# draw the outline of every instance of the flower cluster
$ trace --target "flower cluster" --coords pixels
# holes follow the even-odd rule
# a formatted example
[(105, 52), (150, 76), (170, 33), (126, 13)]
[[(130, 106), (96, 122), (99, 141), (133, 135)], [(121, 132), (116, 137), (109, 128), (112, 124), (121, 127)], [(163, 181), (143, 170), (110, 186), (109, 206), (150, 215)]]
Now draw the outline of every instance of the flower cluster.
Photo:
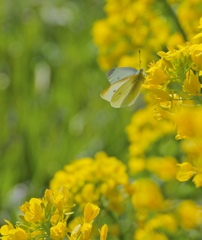
[[(178, 144), (172, 141), (174, 134), (174, 126), (172, 122), (168, 120), (157, 121), (152, 117), (153, 109), (149, 107), (137, 111), (132, 118), (131, 122), (126, 129), (130, 143), (129, 149), (130, 157), (128, 165), (129, 165), (129, 169), (132, 174), (140, 172), (144, 170), (155, 172), (160, 178), (169, 180), (175, 177), (177, 168), (176, 164), (175, 153), (173, 153)], [(173, 150), (172, 152), (167, 151), (170, 144)], [(153, 150), (155, 145), (155, 151)], [(169, 169), (171, 171), (166, 171)], [(161, 164), (158, 163), (161, 162)]]
[[(127, 172), (127, 166), (114, 157), (110, 157), (102, 152), (97, 154), (94, 159), (88, 158), (76, 160), (65, 166), (64, 170), (58, 171), (55, 175), (51, 182), (51, 190), (46, 190), (44, 197), (41, 199), (34, 198), (24, 204), (20, 209), (24, 214), (21, 218), (21, 222), (17, 222), (15, 227), (9, 222), (1, 228), (2, 240), (27, 239), (49, 239), (58, 240), (62, 239), (79, 240), (83, 240), (94, 239), (94, 227), (92, 225), (100, 210), (96, 205), (102, 208), (102, 222), (106, 222), (110, 229), (110, 236), (115, 239), (119, 238), (123, 235), (127, 239), (136, 239), (134, 240), (147, 239), (151, 240), (158, 239), (163, 240), (172, 239), (177, 240), (179, 235), (183, 240), (187, 235), (191, 237), (194, 231), (195, 239), (200, 239), (200, 227), (202, 222), (201, 205), (197, 202), (192, 200), (182, 191), (174, 180), (176, 174), (177, 168), (178, 157), (181, 151), (185, 151), (188, 156), (193, 157), (193, 148), (190, 152), (189, 143), (186, 150), (186, 139), (181, 140), (182, 145), (181, 147), (178, 140), (174, 138), (174, 132), (173, 123), (168, 120), (164, 120), (158, 121), (152, 118), (151, 108), (146, 108), (135, 113), (130, 124), (127, 128), (127, 132), (131, 143), (130, 150), (137, 144), (141, 151), (130, 151), (130, 158)], [(72, 199), (80, 208), (84, 210), (84, 214), (82, 218), (75, 218), (72, 210), (74, 205)], [(100, 239), (105, 240), (107, 236), (107, 227), (104, 223), (100, 231)], [(144, 164), (144, 168), (139, 168), (139, 171), (135, 171), (133, 164), (138, 166), (136, 160), (137, 156)], [(89, 199), (97, 205), (87, 203)], [(186, 128), (178, 134), (185, 134)], [(195, 114), (193, 125), (197, 119)], [(74, 193), (71, 197), (68, 191)], [(197, 190), (192, 186), (191, 191)], [(188, 170), (192, 171), (190, 164)], [(200, 152), (194, 152), (196, 156)], [(192, 126), (193, 131), (192, 136), (195, 130)]]
[[(156, 240), (201, 239), (202, 207), (197, 187), (202, 187), (202, 156), (201, 152), (202, 138), (201, 74), (202, 70), (202, 43), (198, 43), (187, 43), (176, 48), (170, 47), (168, 52), (159, 52), (160, 59), (150, 64), (144, 86), (150, 93), (149, 100), (150, 106), (135, 112), (130, 124), (126, 128), (129, 141), (129, 159), (127, 165), (114, 157), (110, 157), (103, 152), (97, 153), (94, 158), (83, 158), (66, 165), (63, 170), (57, 171), (50, 183), (51, 190), (46, 190), (44, 197), (40, 199), (34, 198), (20, 207), (23, 214), (20, 221), (14, 226), (8, 221), (0, 230), (3, 240), (25, 239), (82, 240), (94, 239), (94, 221), (102, 207), (102, 227), (99, 231), (99, 240), (106, 240), (108, 229), (106, 222), (110, 228), (110, 238), (115, 239)], [(143, 53), (146, 59), (160, 46), (182, 43), (186, 36), (191, 37), (195, 34), (196, 29), (191, 27), (198, 14), (197, 10), (200, 1), (168, 1), (170, 5), (165, 1), (146, 0), (142, 1), (122, 0), (118, 2), (114, 0), (108, 0), (106, 6), (107, 18), (94, 24), (94, 33), (95, 41), (100, 47), (100, 63), (103, 68), (108, 68), (113, 64), (118, 65), (128, 63), (133, 60), (135, 55), (124, 55), (133, 51), (133, 47), (142, 46), (142, 41), (148, 46)], [(170, 25), (166, 24), (168, 17), (162, 17), (161, 12), (164, 8), (175, 21)], [(83, 217), (76, 218), (73, 211), (74, 203), (76, 203), (78, 211), (84, 211)], [(175, 6), (176, 13), (180, 17), (176, 19), (172, 6)], [(183, 21), (184, 17), (193, 19), (193, 21)], [(202, 33), (198, 33), (195, 38), (200, 39)], [(202, 29), (202, 18), (198, 27)], [(155, 104), (155, 114), (153, 119), (153, 110)], [(186, 182), (192, 178), (194, 183)], [(159, 28), (163, 29), (159, 35)], [(192, 16), (192, 11), (197, 14)], [(186, 183), (182, 184), (178, 181)]]
[[(200, 43), (195, 44), (191, 43), (187, 43), (187, 44), (176, 49), (171, 49), (167, 52), (161, 52), (158, 54), (162, 57), (155, 63), (151, 63), (149, 68), (144, 86), (150, 90), (150, 100), (156, 108), (155, 116), (159, 119), (168, 119), (173, 122), (176, 127), (177, 131), (176, 139), (181, 140), (181, 148), (184, 154), (184, 158), (178, 163), (179, 171), (176, 178), (181, 181), (186, 181), (193, 177), (196, 187), (202, 187), (202, 169), (201, 164), (202, 156), (200, 148), (202, 141), (202, 134), (200, 120), (202, 116), (201, 114), (202, 110), (201, 86), (202, 58), (202, 44)], [(194, 37), (197, 38), (201, 38), (202, 34), (201, 32)], [(202, 29), (202, 19), (201, 17), (199, 29)]]
[(101, 153), (96, 154), (95, 159), (89, 158), (85, 158), (74, 161), (70, 164), (66, 165), (63, 170), (57, 172), (53, 178), (50, 183), (50, 187), (53, 191), (59, 189), (61, 185), (65, 185), (74, 196), (74, 200), (80, 205), (84, 205), (88, 202), (95, 203), (100, 205), (104, 205), (105, 207), (114, 211), (121, 212), (123, 209), (123, 201), (124, 195), (123, 193), (124, 189), (119, 187), (122, 185), (123, 187), (128, 181), (128, 177), (126, 171), (126, 166), (119, 160), (114, 157), (109, 157), (103, 152), (99, 152)]
[[(147, 73), (146, 81), (144, 86), (150, 90), (151, 94), (151, 102), (159, 107), (158, 112), (164, 117), (171, 117), (167, 110), (172, 113), (179, 112), (179, 108), (182, 107), (197, 106), (202, 104), (201, 95), (201, 86), (202, 56), (202, 44), (200, 43), (196, 44), (190, 43), (185, 44), (187, 45), (181, 46), (177, 49), (172, 48), (167, 52), (162, 52), (162, 51), (158, 53), (161, 58), (156, 62), (151, 63)], [(202, 28), (202, 17), (201, 19), (199, 28)], [(201, 33), (194, 36), (197, 37), (201, 37)]]
[[(189, 196), (184, 193), (186, 185), (181, 193), (179, 186), (175, 180), (176, 174), (180, 181), (187, 180), (196, 173), (196, 166), (181, 164), (180, 162), (184, 161), (184, 156), (190, 157), (196, 157), (196, 153), (199, 153), (199, 147), (193, 156), (195, 145), (189, 144), (190, 139), (184, 139), (180, 141), (175, 138), (175, 130), (173, 121), (167, 119), (155, 120), (152, 116), (152, 111), (151, 107), (147, 107), (136, 112), (133, 116), (130, 125), (126, 127), (130, 144), (129, 148), (130, 154), (128, 165), (131, 180), (127, 187), (134, 211), (136, 226), (134, 234), (134, 239), (168, 239), (169, 235), (172, 239), (176, 239), (179, 234), (182, 238), (187, 235), (191, 235), (193, 229), (197, 230), (196, 239), (200, 239), (200, 227), (202, 223), (202, 217), (201, 210), (202, 206), (199, 202), (189, 200)], [(200, 119), (197, 116), (198, 112), (192, 113), (193, 121), (189, 128), (196, 130), (198, 126), (194, 123)], [(192, 183), (188, 190), (197, 195), (197, 191)], [(195, 176), (195, 182), (199, 183), (200, 172)], [(188, 123), (181, 132), (187, 130)], [(181, 172), (178, 172), (178, 165), (181, 166)], [(181, 121), (178, 125), (182, 125)], [(181, 116), (178, 116), (180, 121)]]
[(105, 70), (107, 70), (113, 66), (139, 66), (138, 61), (138, 51), (135, 52), (134, 49), (140, 49), (143, 62), (143, 68), (153, 59), (156, 58), (156, 52), (162, 49), (184, 43), (186, 40), (190, 40), (196, 32), (196, 28), (198, 20), (201, 16), (201, 0), (194, 0), (196, 1), (189, 0), (175, 1), (171, 0), (167, 1), (149, 0), (139, 0), (135, 1), (131, 0), (122, 0), (118, 1), (114, 0), (107, 0), (105, 8), (106, 16), (104, 19), (95, 22), (93, 29), (93, 35), (95, 44), (98, 46), (99, 53), (98, 60), (100, 66)]
[[(182, 46), (178, 49), (171, 49), (167, 52), (160, 52), (161, 59), (155, 63), (151, 63), (149, 68), (147, 72), (148, 74), (144, 86), (150, 90), (151, 94), (151, 101), (159, 107), (158, 111), (164, 116), (161, 117), (172, 117), (165, 111), (161, 111), (159, 109), (168, 110), (172, 113), (178, 112), (179, 106), (189, 106), (200, 105), (202, 102), (201, 97), (201, 93), (200, 72), (202, 69), (197, 63), (202, 51), (200, 44), (191, 45)], [(195, 50), (195, 53), (192, 51)]]
[[(59, 191), (54, 194), (51, 190), (46, 190), (43, 199), (36, 198), (32, 198), (29, 202), (25, 202), (20, 208), (23, 214), (24, 215), (20, 215), (21, 221), (17, 222), (15, 226), (9, 221), (5, 220), (7, 224), (2, 226), (0, 230), (1, 235), (0, 239), (5, 240), (15, 240), (46, 239), (61, 240), (66, 239), (75, 240), (80, 239), (87, 240), (92, 238), (92, 225), (94, 220), (97, 216), (100, 209), (95, 205), (89, 203), (85, 205), (84, 211), (84, 215), (81, 220), (80, 224), (75, 226), (72, 230), (69, 227), (68, 223), (70, 216), (74, 216), (72, 210), (73, 206), (71, 198), (69, 193), (66, 187), (61, 187)], [(104, 224), (100, 231), (100, 240), (105, 240), (107, 235), (107, 226)]]
[[(168, 189), (173, 180), (174, 175), (176, 174), (176, 163), (175, 161), (171, 168), (168, 167), (170, 163), (167, 164), (168, 157), (162, 158), (161, 161), (165, 163), (167, 167), (156, 167), (157, 161), (153, 165), (153, 171), (151, 161), (150, 164), (150, 171), (153, 172), (153, 176), (142, 172), (137, 174), (129, 175), (125, 173), (129, 180), (129, 181), (120, 182), (114, 188), (116, 191), (116, 188), (122, 189), (118, 194), (113, 190), (109, 196), (114, 198), (114, 206), (118, 207), (116, 201), (121, 201), (121, 211), (117, 211), (117, 208), (109, 208), (108, 203), (111, 199), (100, 193), (96, 199), (97, 203), (101, 206), (103, 211), (102, 216), (103, 220), (107, 223), (110, 228), (110, 233), (115, 239), (124, 236), (128, 239), (134, 238), (135, 239), (168, 239), (167, 236), (172, 236), (172, 239), (180, 233), (182, 228), (184, 232), (184, 236), (191, 234), (191, 231), (195, 229), (199, 229), (202, 221), (202, 215), (199, 213), (202, 207), (193, 201), (183, 199), (182, 201), (179, 196), (174, 197), (173, 193)], [(82, 192), (82, 187), (90, 183), (94, 186), (94, 192), (89, 193), (89, 199), (91, 199), (92, 195), (97, 195), (95, 189), (99, 190), (102, 189), (101, 183), (95, 181), (97, 175), (99, 175), (102, 170), (93, 166), (93, 161), (95, 165), (98, 158), (108, 159), (110, 165), (111, 160), (113, 166), (113, 159), (117, 161), (119, 167), (124, 166), (119, 160), (108, 156), (103, 153), (99, 153), (94, 160), (91, 158), (91, 164), (86, 166), (85, 169), (88, 176), (89, 172), (88, 169), (91, 165), (94, 170), (91, 174), (93, 174), (94, 178), (88, 179), (88, 183), (84, 180), (80, 179), (80, 184), (82, 181), (86, 183), (80, 186), (80, 192), (75, 183), (72, 187), (72, 190), (77, 189), (77, 192), (74, 196), (75, 200)], [(99, 211), (97, 207), (92, 214), (90, 209), (86, 215), (85, 213), (89, 207), (88, 204), (84, 208), (84, 217), (82, 221), (73, 220), (68, 226), (70, 230), (72, 239), (78, 239), (79, 234), (83, 234), (83, 239), (89, 239), (89, 230), (91, 233), (91, 226), (89, 226), (89, 222), (91, 222), (91, 218), (98, 214)], [(119, 170), (115, 168), (111, 171), (103, 160), (103, 166), (110, 176), (113, 172), (119, 177), (122, 178), (119, 174)], [(84, 158), (65, 166), (74, 169), (74, 164), (78, 164), (80, 161), (80, 166), (83, 165)], [(66, 181), (66, 186), (74, 180), (78, 183), (78, 179), (75, 173), (75, 180), (70, 171), (69, 178), (70, 182)], [(85, 198), (78, 197), (80, 208), (84, 207), (87, 197)], [(107, 229), (105, 224), (101, 230), (101, 236), (103, 233), (105, 240)], [(53, 178), (52, 183), (54, 183), (56, 188), (59, 183), (59, 175), (57, 178)], [(67, 171), (60, 179), (65, 182), (64, 180), (64, 176), (68, 177)], [(160, 177), (156, 172), (157, 168), (160, 175)], [(149, 153), (154, 156), (153, 157), (156, 161), (154, 154)], [(175, 168), (174, 174), (172, 169), (172, 168)], [(80, 175), (82, 175), (82, 170), (80, 170)], [(147, 118), (148, 124), (149, 122), (149, 118)], [(137, 128), (140, 126), (132, 126)], [(77, 166), (77, 172), (79, 169)], [(111, 185), (111, 191), (113, 186)], [(60, 170), (58, 173), (61, 174)]]
[[(179, 204), (175, 212), (160, 213), (152, 216), (153, 217), (144, 222), (144, 217), (140, 217), (141, 223), (141, 227), (136, 230), (134, 238), (136, 240), (146, 239), (153, 240), (157, 239), (161, 240), (176, 239), (180, 239), (176, 236), (181, 236), (181, 239), (186, 239), (188, 235), (188, 239), (194, 239), (190, 236), (193, 234), (193, 229), (200, 229), (202, 217), (200, 213), (202, 209), (191, 200), (186, 200)], [(200, 239), (200, 234), (195, 234), (195, 239)]]
[(176, 139), (182, 139), (181, 146), (185, 154), (184, 158), (182, 163), (178, 164), (179, 170), (177, 176), (178, 180), (183, 182), (188, 180), (193, 177), (193, 181), (197, 187), (202, 187), (202, 155), (201, 151), (202, 141), (202, 129), (200, 120), (202, 116), (202, 107), (201, 106), (197, 107), (187, 107), (182, 109), (177, 113), (175, 118), (177, 129), (177, 134)]

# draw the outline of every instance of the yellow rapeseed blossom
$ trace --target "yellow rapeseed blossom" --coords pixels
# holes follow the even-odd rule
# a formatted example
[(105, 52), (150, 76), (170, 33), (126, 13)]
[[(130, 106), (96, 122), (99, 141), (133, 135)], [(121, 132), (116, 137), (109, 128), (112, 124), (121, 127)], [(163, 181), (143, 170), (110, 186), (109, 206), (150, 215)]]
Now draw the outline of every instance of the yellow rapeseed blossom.
[[(83, 217), (80, 222), (80, 223), (75, 225), (72, 231), (69, 239), (74, 240), (80, 239), (84, 240), (88, 240), (92, 238), (92, 232), (93, 222), (94, 220), (97, 216), (99, 214), (100, 208), (95, 205), (91, 204), (92, 203), (87, 203), (84, 209), (84, 213)], [(105, 240), (107, 236), (107, 227), (108, 226), (104, 225), (101, 230), (100, 234), (101, 236), (102, 234), (102, 238), (99, 238)]]
[(64, 213), (65, 214), (69, 213), (71, 208), (72, 208), (71, 196), (69, 192), (67, 187), (65, 186), (61, 186), (63, 187), (60, 187), (59, 191), (54, 192), (54, 197), (52, 197), (51, 202), (57, 209), (60, 213)]
[(81, 224), (79, 224), (75, 226), (71, 232), (71, 235), (69, 239), (74, 240), (79, 239), (81, 232)]
[(185, 200), (187, 201), (183, 201), (178, 207), (177, 212), (179, 220), (179, 222), (183, 228), (188, 229), (193, 229), (197, 227), (197, 226), (201, 226), (202, 222), (202, 206), (199, 206), (194, 202), (190, 200)]
[[(102, 152), (96, 154), (94, 158), (83, 158), (66, 165), (63, 170), (56, 172), (50, 184), (52, 190), (46, 190), (43, 198), (33, 198), (20, 207), (22, 214), (19, 221), (14, 225), (8, 221), (0, 228), (1, 240), (33, 239), (74, 240), (87, 240), (94, 239), (107, 240), (108, 228), (105, 223), (96, 235), (95, 226), (95, 221), (100, 211), (100, 207), (104, 209), (101, 222), (108, 221), (112, 238), (122, 238), (140, 240), (163, 240), (179, 238), (183, 239), (182, 229), (186, 231), (184, 235), (188, 236), (201, 227), (202, 221), (201, 206), (190, 200), (181, 200), (187, 197), (187, 193), (180, 190), (173, 193), (169, 192), (172, 186), (171, 182), (175, 177), (181, 182), (191, 179), (194, 183), (190, 186), (202, 187), (202, 156), (201, 152), (202, 140), (202, 109), (201, 105), (202, 45), (200, 41), (201, 34), (195, 35), (196, 43), (180, 44), (177, 48), (169, 47), (167, 52), (161, 51), (157, 54), (161, 57), (156, 63), (152, 61), (147, 72), (147, 78), (143, 85), (151, 94), (148, 98), (152, 106), (136, 112), (126, 130), (129, 138), (129, 160), (127, 166), (115, 157), (110, 157)], [(197, 18), (191, 13), (199, 4), (199, 0), (180, 1), (170, 0), (166, 1), (146, 0), (141, 1), (123, 0), (118, 2), (114, 0), (106, 0), (106, 19), (96, 22), (93, 30), (95, 42), (99, 47), (99, 62), (104, 69), (108, 69), (113, 65), (137, 65), (138, 60), (133, 48), (145, 46), (141, 53), (146, 62), (158, 48), (184, 42), (187, 37), (194, 36), (196, 29), (189, 28)], [(161, 10), (175, 5), (175, 12), (182, 17), (174, 19), (165, 15), (162, 19)], [(193, 18), (193, 22), (181, 21), (187, 19)], [(80, 209), (83, 209), (83, 215), (79, 215)], [(202, 28), (202, 19), (198, 28)], [(155, 107), (155, 118), (153, 118), (153, 111)], [(175, 21), (168, 25), (169, 20)], [(158, 29), (162, 30), (160, 35)]]
[(33, 223), (42, 222), (46, 221), (45, 216), (45, 210), (42, 203), (42, 199), (33, 198), (28, 202), (27, 202), (20, 207), (20, 210), (24, 213), (24, 217), (27, 222)]
[(135, 113), (132, 118), (130, 123), (126, 128), (126, 132), (127, 132), (130, 143), (129, 149), (130, 155), (131, 158), (136, 157), (136, 158), (140, 157), (144, 157), (146, 151), (150, 145), (152, 143), (156, 140), (167, 134), (172, 134), (174, 131), (174, 126), (172, 122), (166, 120), (164, 121), (156, 121), (153, 117), (153, 108), (149, 107), (142, 109)]
[(129, 162), (128, 163), (128, 167), (129, 169), (131, 174), (136, 174), (136, 173), (144, 171), (146, 168), (146, 160), (142, 157), (143, 158), (139, 157), (131, 157)]
[(175, 214), (157, 214), (157, 215), (152, 217), (152, 218), (145, 222), (143, 226), (137, 229), (134, 236), (134, 239), (140, 240), (143, 239), (147, 240), (164, 239), (168, 239), (167, 236), (162, 232), (168, 232), (171, 234), (175, 234), (176, 231), (178, 227), (177, 221), (174, 215)]
[(149, 90), (151, 95), (150, 101), (158, 107), (170, 112), (174, 113), (174, 114), (178, 112), (179, 107), (198, 106), (202, 104), (201, 95), (201, 81), (200, 79), (202, 67), (201, 63), (202, 61), (202, 43), (194, 44), (190, 42), (185, 45), (178, 46), (178, 48), (169, 48), (169, 51), (165, 52), (162, 51), (157, 54), (161, 57), (156, 63), (152, 62), (147, 72), (147, 76), (145, 82), (143, 86)]
[(177, 174), (177, 176), (176, 176), (178, 180), (184, 182), (182, 181), (186, 181), (188, 180), (193, 176), (196, 174), (196, 168), (193, 167), (190, 163), (186, 162), (185, 162), (181, 164), (179, 164), (177, 165), (181, 168), (180, 169)]
[(168, 240), (168, 238), (162, 233), (160, 233), (152, 231), (145, 229), (139, 229), (135, 232), (134, 239), (137, 240)]
[(50, 236), (52, 240), (59, 240), (64, 239), (64, 238), (66, 234), (66, 223), (62, 222), (58, 222), (57, 225), (54, 226), (50, 228)]
[[(126, 129), (128, 136), (130, 142), (129, 149), (130, 156), (128, 164), (129, 170), (131, 174), (135, 174), (147, 170), (151, 172), (156, 174), (160, 179), (167, 181), (175, 177), (177, 169), (177, 160), (170, 156), (171, 152), (168, 148), (164, 150), (164, 146), (159, 145), (159, 141), (168, 138), (172, 139), (173, 142), (175, 142), (174, 135), (174, 125), (170, 120), (165, 120), (157, 121), (153, 116), (153, 109), (149, 106), (134, 113), (131, 122)], [(163, 150), (167, 156), (163, 157), (155, 156), (154, 151), (161, 153)], [(153, 157), (148, 157), (151, 155)]]
[(118, 186), (127, 184), (128, 178), (126, 171), (126, 166), (119, 160), (114, 157), (108, 157), (105, 153), (101, 152), (95, 155), (95, 159), (87, 158), (80, 159), (72, 162), (72, 163), (65, 166), (63, 171), (56, 172), (56, 173), (50, 184), (52, 190), (56, 190), (60, 188), (61, 184), (66, 186), (69, 190), (75, 196), (75, 200), (80, 206), (84, 206), (87, 202), (95, 203), (103, 197), (107, 200), (106, 203), (108, 202), (108, 207), (114, 210), (119, 212), (123, 210), (123, 195), (122, 193), (123, 189)]
[(96, 217), (99, 213), (100, 209), (95, 205), (89, 203), (87, 204), (86, 205), (84, 209), (84, 221), (87, 223), (91, 223)]
[(147, 166), (146, 168), (150, 171), (156, 174), (159, 178), (165, 181), (169, 181), (176, 178), (177, 168), (177, 160), (173, 157), (152, 157), (148, 159), (147, 160)]
[(202, 44), (195, 44), (190, 47), (191, 58), (193, 62), (195, 65), (195, 67), (197, 71), (201, 71), (202, 69)]
[(84, 222), (82, 226), (81, 225), (81, 229), (82, 239), (85, 240), (86, 240), (91, 238), (92, 224)]
[(184, 107), (180, 109), (179, 109), (174, 118), (177, 128), (177, 134), (176, 138), (179, 139), (185, 139), (195, 137), (195, 138), (200, 137), (202, 137), (202, 128), (201, 123), (202, 111), (202, 107)]
[[(185, 0), (181, 1), (177, 1), (178, 8), (176, 9), (177, 11), (178, 20), (181, 26), (188, 37), (187, 39), (189, 40), (192, 39), (197, 32), (198, 31), (197, 26), (199, 18), (200, 20), (201, 14), (201, 1), (199, 0), (193, 0), (195, 1), (188, 0), (189, 1)], [(185, 20), (186, 18), (186, 22)]]
[[(167, 52), (160, 52), (161, 59), (157, 62), (155, 68), (153, 63), (151, 67), (147, 72), (148, 74), (144, 86), (150, 90), (154, 97), (150, 99), (155, 103), (153, 104), (159, 104), (160, 107), (168, 109), (171, 109), (180, 105), (193, 105), (195, 100), (198, 104), (198, 96), (200, 92), (200, 83), (198, 77), (196, 79), (197, 73), (194, 74), (192, 67), (193, 67), (193, 62), (191, 59), (189, 46), (184, 46), (186, 47), (181, 47), (177, 50), (171, 49)], [(164, 72), (156, 81), (155, 75), (156, 67), (160, 71)], [(166, 74), (166, 77), (163, 75)]]
[(190, 163), (186, 162), (181, 163), (183, 164), (178, 164), (178, 165), (180, 168), (176, 176), (179, 181), (183, 182), (188, 180), (193, 177), (193, 180), (192, 180), (197, 188), (200, 187), (202, 187), (202, 164), (201, 160), (202, 158), (200, 158), (193, 162), (193, 167)]
[(197, 174), (196, 175), (193, 179), (193, 181), (195, 185), (197, 188), (202, 187), (202, 170), (201, 166), (199, 172), (197, 168)]
[(176, 138), (179, 139), (184, 139), (181, 143), (181, 147), (184, 153), (183, 163), (178, 164), (179, 168), (177, 175), (177, 179), (180, 181), (186, 181), (192, 178), (192, 180), (197, 188), (202, 186), (202, 155), (201, 151), (202, 139), (202, 128), (201, 124), (202, 110), (202, 106), (197, 106), (195, 107), (184, 107), (177, 112), (174, 119), (176, 124), (177, 129), (177, 133)]
[(3, 225), (0, 229), (0, 235), (1, 233), (2, 237), (0, 237), (2, 240), (29, 240), (30, 238), (29, 239), (29, 234), (23, 229), (19, 227), (14, 228), (14, 226), (9, 221), (5, 220), (5, 221), (7, 224), (8, 225)]
[(164, 198), (158, 185), (154, 182), (149, 179), (146, 179), (142, 178), (142, 179), (135, 181), (132, 186), (133, 190), (132, 198), (132, 202), (135, 208), (138, 209), (138, 208), (142, 209), (155, 210), (162, 209), (162, 208), (164, 204)]
[(98, 206), (88, 203), (87, 203), (84, 209), (83, 224), (81, 228), (82, 238), (84, 240), (88, 240), (90, 238), (92, 229), (92, 224), (94, 220), (97, 216), (99, 214), (100, 208)]
[[(72, 221), (78, 219), (77, 217), (73, 217), (71, 196), (66, 187), (61, 186), (60, 190), (54, 193), (50, 190), (46, 190), (43, 198), (40, 199), (34, 198), (24, 204), (20, 208), (24, 215), (20, 215), (21, 221), (16, 222), (15, 226), (11, 223), (5, 219), (6, 224), (0, 228), (0, 239), (5, 240), (22, 240), (41, 239), (64, 240), (66, 239), (75, 240), (81, 239), (86, 240), (90, 240), (94, 236), (94, 232), (92, 232), (93, 227), (93, 223), (98, 214), (99, 214), (100, 208), (95, 205), (89, 203), (85, 206), (84, 213), (82, 218), (81, 223), (77, 224), (72, 230), (67, 222), (71, 214), (72, 216)], [(107, 227), (105, 224), (100, 231), (99, 228), (96, 235), (100, 232), (100, 240), (106, 240), (107, 234)], [(39, 216), (37, 219), (37, 212)]]
[(152, 230), (163, 229), (173, 233), (177, 230), (178, 224), (174, 215), (175, 214), (157, 214), (156, 216), (151, 219), (146, 223), (146, 227), (148, 230)]
[(201, 16), (201, 4), (200, 0), (191, 1), (191, 0), (173, 2), (173, 0), (166, 1), (148, 0), (143, 1), (139, 0), (135, 1), (131, 0), (126, 1), (124, 0), (117, 1), (113, 0), (107, 0), (105, 7), (106, 17), (95, 22), (92, 30), (95, 43), (98, 47), (99, 52), (98, 56), (98, 60), (100, 67), (106, 70), (114, 66), (130, 66), (139, 67), (138, 51), (140, 48), (143, 61), (144, 68), (150, 60), (156, 58), (156, 52), (166, 47), (172, 47), (183, 43), (188, 40), (191, 40), (193, 36), (197, 33), (197, 25), (198, 21)]
[(107, 238), (108, 228), (106, 224), (105, 223), (99, 231), (100, 233), (100, 240), (106, 240)]

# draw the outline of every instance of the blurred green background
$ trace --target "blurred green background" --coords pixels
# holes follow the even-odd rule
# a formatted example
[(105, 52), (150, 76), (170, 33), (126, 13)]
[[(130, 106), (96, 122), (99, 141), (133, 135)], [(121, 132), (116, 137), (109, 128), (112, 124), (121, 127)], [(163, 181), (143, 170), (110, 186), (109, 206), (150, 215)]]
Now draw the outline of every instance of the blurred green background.
[(50, 180), (56, 171), (72, 160), (87, 156), (93, 157), (95, 153), (102, 150), (123, 160), (127, 161), (127, 137), (125, 133), (125, 126), (130, 122), (130, 118), (135, 108), (114, 109), (99, 97), (100, 93), (108, 84), (105, 73), (100, 70), (96, 62), (97, 50), (92, 38), (91, 31), (93, 22), (104, 16), (104, 0), (42, 0), (14, 0), (1, 0), (0, 5), (0, 19), (1, 23), (0, 40), (0, 119), (1, 123), (0, 142), (0, 195), (0, 223), (6, 218), (12, 220), (12, 213), (27, 199), (31, 197), (41, 197)]

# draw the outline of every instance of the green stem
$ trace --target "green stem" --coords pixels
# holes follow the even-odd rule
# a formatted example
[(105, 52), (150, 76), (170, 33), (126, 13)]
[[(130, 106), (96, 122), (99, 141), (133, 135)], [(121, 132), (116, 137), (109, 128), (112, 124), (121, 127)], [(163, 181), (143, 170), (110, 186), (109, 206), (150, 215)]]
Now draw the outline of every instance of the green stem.
[(164, 3), (165, 8), (168, 12), (169, 14), (172, 18), (178, 30), (181, 34), (182, 35), (185, 42), (187, 41), (187, 38), (185, 33), (175, 13), (170, 5), (167, 1), (168, 0), (162, 0), (163, 5)]

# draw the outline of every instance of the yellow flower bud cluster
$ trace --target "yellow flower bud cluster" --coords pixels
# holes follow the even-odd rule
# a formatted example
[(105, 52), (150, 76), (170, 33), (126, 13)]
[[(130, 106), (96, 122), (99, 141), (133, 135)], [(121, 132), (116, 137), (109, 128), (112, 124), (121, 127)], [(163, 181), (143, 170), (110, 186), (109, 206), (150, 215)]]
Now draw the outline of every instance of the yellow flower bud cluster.
[(156, 59), (156, 52), (167, 47), (172, 47), (191, 39), (196, 33), (198, 20), (201, 16), (201, 0), (188, 0), (176, 1), (170, 0), (166, 1), (152, 0), (126, 0), (107, 0), (105, 7), (106, 17), (103, 19), (95, 22), (93, 28), (93, 35), (95, 44), (98, 46), (98, 61), (101, 68), (107, 70), (114, 66), (133, 66), (137, 68), (139, 65), (138, 50), (141, 50), (142, 64), (144, 68), (152, 59)]
[[(69, 192), (66, 187), (62, 186), (59, 191), (54, 193), (50, 190), (46, 190), (43, 198), (32, 198), (29, 202), (25, 202), (20, 208), (23, 214), (24, 215), (20, 215), (21, 221), (18, 221), (15, 226), (9, 221), (5, 220), (6, 224), (0, 228), (0, 233), (2, 236), (0, 239), (5, 240), (19, 240), (44, 239), (61, 240), (65, 239), (78, 240), (80, 239), (87, 240), (91, 239), (93, 235), (92, 230), (93, 223), (95, 219), (99, 213), (100, 209), (96, 206), (90, 203), (86, 204), (84, 211), (84, 215), (80, 224), (74, 227), (74, 229), (70, 229), (68, 223), (70, 216), (73, 220), (75, 217), (74, 216), (72, 200)], [(100, 232), (100, 240), (105, 240), (107, 235), (107, 226), (103, 224), (103, 227), (97, 232)]]
[(89, 158), (83, 158), (72, 162), (64, 167), (64, 170), (58, 171), (50, 182), (50, 186), (54, 191), (59, 189), (61, 185), (65, 185), (74, 196), (74, 199), (79, 205), (84, 206), (88, 202), (97, 204), (103, 198), (103, 203), (106, 208), (119, 212), (123, 211), (124, 188), (120, 188), (120, 185), (124, 186), (128, 181), (128, 176), (126, 172), (126, 166), (119, 160), (114, 157), (108, 157), (104, 152), (96, 153), (95, 159)]

